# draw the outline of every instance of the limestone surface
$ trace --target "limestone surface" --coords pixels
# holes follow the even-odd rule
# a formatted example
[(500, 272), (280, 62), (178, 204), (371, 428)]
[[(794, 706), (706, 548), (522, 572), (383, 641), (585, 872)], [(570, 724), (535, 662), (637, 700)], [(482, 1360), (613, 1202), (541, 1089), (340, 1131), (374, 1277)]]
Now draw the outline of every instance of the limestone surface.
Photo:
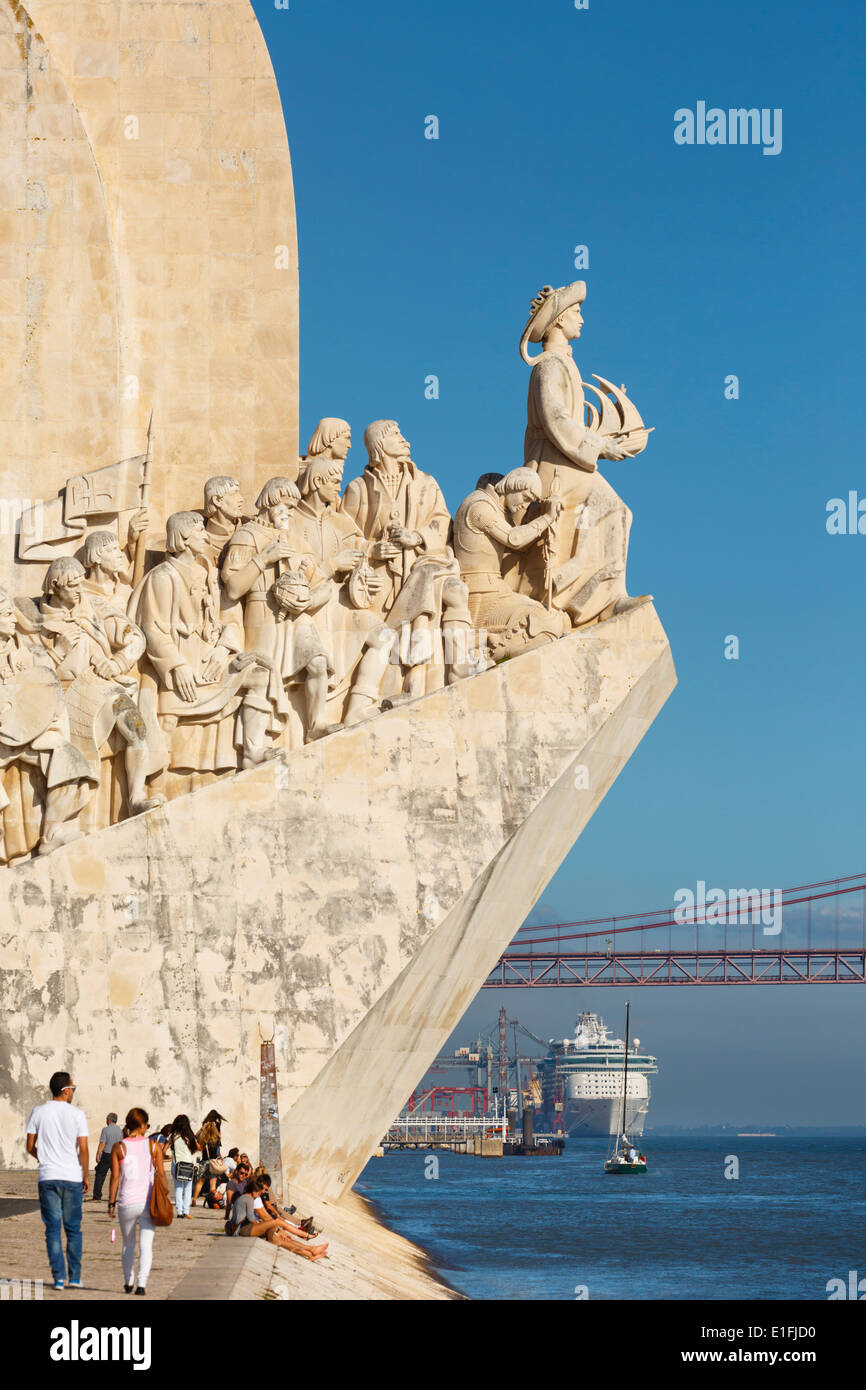
[[(289, 148), (279, 95), (266, 46), (249, 0), (105, 0), (28, 0), (0, 7), (0, 103), (4, 112), (0, 228), (0, 490), (7, 538), (21, 505), (52, 496), (73, 476), (139, 454), (152, 410), (158, 423), (160, 469), (150, 498), (155, 514), (163, 519), (201, 488), (203, 460), (253, 491), (255, 481), (297, 465), (297, 242)], [(11, 576), (11, 547), (0, 546), (0, 583)]]
[(647, 604), (296, 750), (4, 872), (1, 939), (4, 965), (0, 1003), (0, 1164), (20, 1163), (21, 1127), (51, 1072), (61, 1064), (75, 1069), (82, 1104), (92, 1116), (142, 1103), (154, 1117), (219, 1108), (240, 1145), (254, 1151), (258, 1136), (259, 1056), (262, 1036), (275, 1038), (285, 1175), (324, 1196), (339, 1196), (352, 1182), (676, 684), (667, 640), (652, 606)]

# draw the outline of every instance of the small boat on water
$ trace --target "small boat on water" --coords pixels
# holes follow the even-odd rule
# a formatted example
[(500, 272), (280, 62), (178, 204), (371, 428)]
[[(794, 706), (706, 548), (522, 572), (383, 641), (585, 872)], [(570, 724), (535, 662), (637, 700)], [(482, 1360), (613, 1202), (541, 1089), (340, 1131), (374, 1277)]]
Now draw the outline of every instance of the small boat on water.
[(646, 1174), (646, 1159), (629, 1140), (626, 1131), (626, 1108), (630, 1023), (630, 1004), (626, 1002), (626, 1013), (625, 1045), (623, 1054), (622, 1103), (619, 1129), (604, 1165), (604, 1173), (620, 1175)]

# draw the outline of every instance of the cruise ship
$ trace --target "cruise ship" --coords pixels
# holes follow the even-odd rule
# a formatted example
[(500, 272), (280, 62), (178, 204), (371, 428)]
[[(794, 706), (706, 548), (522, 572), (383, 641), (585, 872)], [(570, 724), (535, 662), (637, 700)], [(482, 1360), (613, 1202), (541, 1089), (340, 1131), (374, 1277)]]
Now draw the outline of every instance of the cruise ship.
[[(553, 1130), (562, 1127), (573, 1137), (610, 1135), (618, 1131), (622, 1106), (623, 1040), (611, 1037), (602, 1019), (594, 1013), (584, 1012), (579, 1015), (573, 1039), (550, 1040), (550, 1053), (538, 1066), (542, 1081), (542, 1106), (546, 1128)], [(650, 1076), (658, 1072), (655, 1057), (641, 1052), (639, 1038), (634, 1038), (630, 1047), (626, 1107), (626, 1129), (629, 1136), (642, 1136), (650, 1099)]]

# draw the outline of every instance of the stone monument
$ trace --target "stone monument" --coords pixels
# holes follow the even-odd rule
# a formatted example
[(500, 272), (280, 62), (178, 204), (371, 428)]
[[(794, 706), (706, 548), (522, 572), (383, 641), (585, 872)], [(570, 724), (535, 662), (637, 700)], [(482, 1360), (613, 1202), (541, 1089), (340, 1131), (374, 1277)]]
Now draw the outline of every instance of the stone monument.
[[(13, 263), (40, 266), (34, 353), (13, 321), (0, 410), (7, 412), (5, 482), (22, 515), (3, 557), (0, 602), (0, 880), (4, 928), (0, 1054), (0, 1163), (20, 1162), (21, 1125), (51, 1069), (69, 1063), (96, 1113), (121, 1097), (159, 1113), (220, 1108), (251, 1152), (258, 1136), (260, 1038), (272, 1038), (284, 1174), (330, 1199), (347, 1191), (676, 683), (669, 648), (649, 596), (628, 597), (625, 580), (630, 513), (596, 467), (645, 449), (649, 433), (623, 389), (598, 376), (592, 405), (568, 346), (580, 334), (583, 282), (538, 294), (521, 341), (543, 344), (532, 370), (523, 465), (480, 477), (452, 518), (436, 478), (417, 465), (396, 420), (367, 423), (363, 475), (342, 487), (352, 426), (336, 414), (319, 422), (303, 460), (297, 453), (295, 249), (290, 167), (279, 101), (264, 46), (248, 3), (113, 2), (73, 9), (35, 2), (4, 16), (3, 81), (10, 94), (32, 88), (35, 119), (14, 128), (15, 170), (33, 216), (22, 222)], [(76, 271), (68, 304), (41, 249), (57, 235), (70, 236)], [(58, 386), (46, 345), (58, 324), (72, 345)], [(135, 141), (123, 134), (128, 113), (138, 113)]]

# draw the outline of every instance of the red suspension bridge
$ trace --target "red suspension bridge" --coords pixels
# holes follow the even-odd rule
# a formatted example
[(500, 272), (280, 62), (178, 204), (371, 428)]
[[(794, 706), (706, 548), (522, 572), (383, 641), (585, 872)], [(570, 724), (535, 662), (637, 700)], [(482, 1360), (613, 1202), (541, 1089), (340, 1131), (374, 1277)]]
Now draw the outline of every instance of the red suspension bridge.
[(512, 989), (590, 986), (595, 987), (826, 984), (866, 984), (866, 877), (866, 873), (778, 890), (709, 889), (699, 882), (694, 890), (681, 890), (674, 905), (661, 910), (543, 926), (523, 926), (486, 981), (483, 988)]

